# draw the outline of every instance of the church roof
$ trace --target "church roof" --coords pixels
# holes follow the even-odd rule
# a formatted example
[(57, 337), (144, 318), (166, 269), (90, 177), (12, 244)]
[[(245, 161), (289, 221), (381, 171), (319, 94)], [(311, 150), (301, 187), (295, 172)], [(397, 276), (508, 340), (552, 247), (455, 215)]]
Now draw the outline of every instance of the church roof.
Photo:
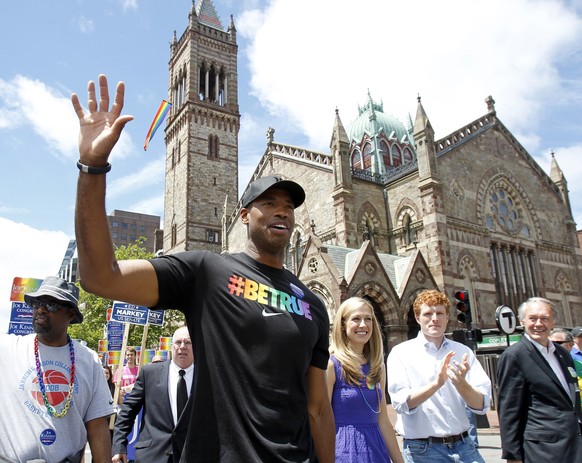
[[(392, 284), (397, 291), (403, 282), (403, 278), (410, 261), (411, 257), (407, 256), (400, 256), (384, 253), (377, 252), (378, 257)], [(362, 249), (353, 249), (345, 247), (326, 244), (325, 247), (330, 258), (342, 276), (346, 277), (350, 274), (355, 263)]]
[(224, 30), (221, 22), (217, 14), (214, 6), (212, 0), (199, 0), (196, 11), (200, 23), (217, 29)]

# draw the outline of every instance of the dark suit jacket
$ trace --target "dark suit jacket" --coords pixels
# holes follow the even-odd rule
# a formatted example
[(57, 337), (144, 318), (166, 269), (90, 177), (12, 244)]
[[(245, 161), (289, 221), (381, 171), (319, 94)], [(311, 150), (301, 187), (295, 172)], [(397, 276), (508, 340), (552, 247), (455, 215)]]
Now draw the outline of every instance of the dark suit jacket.
[(143, 406), (143, 411), (139, 437), (135, 446), (136, 452), (135, 461), (141, 463), (157, 463), (171, 461), (168, 456), (173, 455), (173, 461), (179, 461), (184, 444), (191, 410), (190, 398), (176, 426), (174, 426), (168, 391), (168, 379), (170, 367), (170, 360), (166, 362), (144, 365), (140, 371), (136, 382), (131, 393), (125, 396), (124, 402), (118, 415), (115, 424), (112, 447), (112, 455), (123, 453), (127, 453), (127, 437), (131, 431), (135, 419)]
[(500, 358), (497, 372), (499, 390), (498, 409), (502, 446), (502, 458), (534, 463), (543, 462), (582, 462), (582, 439), (579, 422), (582, 417), (580, 406), (580, 393), (577, 389), (577, 378), (571, 374), (573, 363), (568, 351), (556, 344), (556, 355), (570, 389), (570, 395), (566, 392), (549, 364), (533, 344), (524, 336), (521, 341), (507, 348)]

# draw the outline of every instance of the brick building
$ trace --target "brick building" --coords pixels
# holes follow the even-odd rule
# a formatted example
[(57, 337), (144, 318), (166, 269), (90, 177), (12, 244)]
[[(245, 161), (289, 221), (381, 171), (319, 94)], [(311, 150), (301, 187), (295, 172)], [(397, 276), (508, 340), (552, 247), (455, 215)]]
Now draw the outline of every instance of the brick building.
[[(555, 158), (548, 176), (497, 117), (493, 98), (487, 97), (483, 116), (439, 140), (419, 97), (414, 120), (407, 127), (386, 113), (369, 94), (357, 120), (346, 130), (337, 110), (328, 153), (276, 142), (273, 129), (269, 129), (266, 148), (252, 179), (274, 174), (300, 182), (307, 192), (306, 202), (296, 210), (296, 224), (288, 249), (287, 264), (325, 303), (332, 318), (341, 301), (356, 294), (372, 301), (389, 347), (414, 334), (417, 328), (410, 309), (415, 296), (425, 288), (439, 288), (452, 297), (459, 288), (469, 291), (475, 325), (484, 328), (495, 327), (495, 309), (502, 304), (515, 308), (527, 297), (537, 295), (549, 298), (558, 306), (558, 325), (582, 325), (581, 252), (569, 202), (567, 182)], [(217, 252), (236, 252), (243, 249), (247, 231), (238, 219), (239, 204), (235, 204), (238, 172), (237, 138), (240, 118), (237, 105), (236, 32), (232, 19), (225, 33), (210, 0), (203, 0), (191, 11), (189, 26), (181, 38), (172, 42), (170, 65), (170, 97), (175, 104), (166, 129), (167, 144), (165, 222), (164, 250), (170, 252), (187, 249), (207, 249)]]

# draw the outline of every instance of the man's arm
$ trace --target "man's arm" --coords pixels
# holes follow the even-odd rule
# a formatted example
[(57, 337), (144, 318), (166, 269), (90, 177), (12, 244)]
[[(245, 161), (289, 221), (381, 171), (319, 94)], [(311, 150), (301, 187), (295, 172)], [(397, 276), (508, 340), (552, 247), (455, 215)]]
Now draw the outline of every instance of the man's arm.
[(412, 391), (407, 401), (408, 409), (413, 409), (417, 407), (434, 395), (445, 383), (448, 378), (447, 374), (447, 370), (449, 366), (450, 360), (454, 354), (454, 352), (449, 352), (443, 359), (440, 364), (437, 376), (436, 376), (435, 380), (422, 387)]
[(469, 408), (476, 410), (483, 410), (485, 407), (485, 398), (482, 392), (473, 387), (466, 379), (466, 376), (470, 368), (468, 361), (468, 354), (464, 354), (461, 363), (454, 361), (454, 364), (450, 364), (447, 370), (447, 374), (453, 384)]
[(95, 463), (111, 463), (111, 441), (107, 417), (99, 417), (85, 423), (88, 438), (88, 442), (91, 450), (92, 460)]
[(320, 463), (333, 463), (335, 459), (335, 424), (331, 405), (326, 386), (326, 371), (310, 365), (307, 376), (308, 398), (308, 409), (311, 431), (315, 445), (316, 453)]
[[(78, 183), (75, 222), (79, 270), (81, 286), (88, 291), (106, 298), (119, 300), (140, 305), (153, 306), (158, 302), (158, 286), (155, 271), (150, 263), (142, 260), (116, 262), (106, 216), (105, 203), (105, 191), (106, 187), (105, 174), (91, 174), (80, 171)], [(113, 106), (109, 112), (109, 97), (107, 80), (104, 75), (99, 75), (100, 99), (98, 104), (94, 82), (88, 83), (88, 113), (84, 111), (76, 94), (72, 95), (71, 100), (80, 123), (79, 148), (81, 164), (92, 167), (102, 167), (107, 165), (110, 153), (117, 142), (126, 123), (134, 118), (130, 116), (121, 116), (125, 88), (123, 83), (118, 84)]]

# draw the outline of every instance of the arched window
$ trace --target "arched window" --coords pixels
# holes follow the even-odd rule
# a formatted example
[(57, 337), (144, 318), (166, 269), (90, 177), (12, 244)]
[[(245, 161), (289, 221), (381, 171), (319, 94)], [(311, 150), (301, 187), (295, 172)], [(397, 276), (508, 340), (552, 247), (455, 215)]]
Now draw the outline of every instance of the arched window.
[(390, 155), (390, 151), (387, 143), (383, 140), (381, 140), (379, 144), (379, 149), (382, 156), (382, 160), (384, 165), (386, 169), (392, 168), (392, 164)]
[(361, 158), (361, 153), (359, 149), (355, 148), (352, 153), (351, 161), (352, 165), (352, 169), (356, 170), (360, 170), (362, 169)]
[(413, 229), (412, 231), (411, 222), (411, 218), (409, 214), (406, 214), (403, 219), (404, 237), (404, 239), (405, 245), (409, 245), (415, 242), (415, 235)]
[(371, 168), (372, 158), (372, 150), (373, 152), (372, 145), (368, 142), (364, 145), (363, 154), (363, 168), (365, 169), (369, 169)]
[(411, 150), (407, 147), (405, 147), (402, 152), (402, 163), (405, 164), (412, 161), (413, 159), (413, 155)]
[(208, 142), (208, 151), (207, 155), (208, 159), (217, 160), (219, 159), (219, 152), (220, 144), (219, 137), (216, 135), (209, 135)]
[(399, 146), (393, 143), (391, 151), (392, 163), (393, 166), (396, 167), (400, 166), (402, 163), (402, 157), (401, 150)]

